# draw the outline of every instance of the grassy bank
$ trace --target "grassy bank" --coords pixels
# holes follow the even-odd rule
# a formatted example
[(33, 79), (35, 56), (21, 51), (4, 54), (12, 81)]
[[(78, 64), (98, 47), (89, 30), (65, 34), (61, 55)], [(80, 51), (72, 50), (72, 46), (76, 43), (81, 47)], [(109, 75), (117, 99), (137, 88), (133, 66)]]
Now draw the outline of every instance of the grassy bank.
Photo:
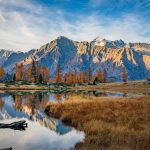
[(104, 83), (97, 85), (90, 85), (84, 86), (72, 87), (73, 90), (77, 89), (80, 90), (100, 90), (107, 91), (105, 90), (110, 91), (116, 92), (131, 93), (150, 93), (150, 83), (143, 80), (144, 81), (132, 81), (125, 83), (121, 83), (121, 82), (119, 83), (115, 82), (117, 83)]
[(146, 150), (150, 149), (150, 143), (149, 145), (150, 139), (150, 97), (116, 98), (106, 97), (96, 98), (92, 97), (89, 101), (84, 98), (75, 97), (69, 100), (68, 100), (62, 104), (61, 103), (53, 104), (49, 104), (50, 107), (47, 107), (47, 112), (49, 112), (49, 108), (55, 107), (63, 112), (54, 114), (55, 117), (60, 117), (64, 123), (68, 124), (76, 128), (85, 132), (86, 136), (84, 143), (77, 144), (75, 149), (88, 150), (98, 150), (102, 149), (115, 150), (134, 150), (132, 149), (141, 150)]
[(132, 81), (125, 83), (104, 83), (97, 85), (89, 85), (71, 86), (66, 86), (60, 85), (62, 86), (55, 85), (49, 86), (46, 84), (25, 84), (22, 82), (18, 82), (4, 83), (0, 83), (0, 90), (63, 90), (67, 89), (72, 90), (86, 90), (91, 91), (95, 90), (110, 91), (114, 92), (131, 93), (150, 93), (150, 83), (147, 82), (143, 80), (144, 81)]
[(47, 84), (35, 84), (29, 83), (31, 84), (25, 84), (17, 82), (14, 82), (10, 83), (0, 83), (0, 90), (64, 90), (66, 89), (65, 85), (64, 87), (56, 85), (52, 86), (48, 86)]

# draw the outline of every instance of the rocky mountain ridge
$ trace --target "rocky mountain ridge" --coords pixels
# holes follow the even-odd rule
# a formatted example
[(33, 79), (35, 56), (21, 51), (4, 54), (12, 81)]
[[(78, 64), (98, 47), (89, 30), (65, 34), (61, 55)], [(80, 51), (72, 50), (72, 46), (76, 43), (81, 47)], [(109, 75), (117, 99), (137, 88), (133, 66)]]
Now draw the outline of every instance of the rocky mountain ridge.
[[(110, 41), (103, 38), (98, 37), (90, 42), (85, 41), (81, 42), (73, 41), (65, 37), (61, 36), (54, 40), (42, 46), (36, 50), (32, 50), (26, 53), (21, 52), (17, 54), (11, 51), (6, 53), (2, 55), (2, 49), (0, 52), (0, 59), (1, 65), (7, 70), (11, 70), (12, 66), (16, 63), (22, 63), (26, 66), (31, 64), (33, 59), (38, 62), (39, 65), (46, 65), (50, 69), (51, 75), (53, 78), (56, 68), (57, 64), (60, 64), (63, 73), (73, 71), (75, 67), (77, 71), (82, 71), (87, 72), (88, 68), (92, 68), (93, 74), (99, 69), (102, 70), (106, 69), (108, 79), (112, 78), (112, 79), (117, 81), (120, 80), (121, 73), (124, 67), (125, 67), (127, 71), (128, 79), (131, 80), (143, 79), (150, 75), (150, 44), (144, 43), (132, 43), (126, 44), (123, 40)], [(14, 57), (18, 58), (14, 62)], [(9, 59), (9, 63), (7, 63), (8, 61)]]

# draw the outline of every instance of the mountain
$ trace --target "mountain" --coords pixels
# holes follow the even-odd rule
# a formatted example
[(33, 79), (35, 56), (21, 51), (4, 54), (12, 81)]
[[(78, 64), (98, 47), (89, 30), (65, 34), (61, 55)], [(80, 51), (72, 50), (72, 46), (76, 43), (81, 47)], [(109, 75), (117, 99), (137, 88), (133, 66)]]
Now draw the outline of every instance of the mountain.
[(26, 58), (28, 58), (35, 50), (33, 49), (29, 51), (24, 53), (25, 52), (13, 52), (15, 51), (1, 49), (0, 52), (0, 66), (3, 66), (7, 72), (11, 72), (16, 63), (17, 63), (25, 59)]
[(120, 40), (112, 41), (107, 40), (104, 38), (98, 37), (91, 42), (96, 46), (104, 46), (108, 48), (123, 48), (121, 47), (125, 46), (124, 40), (123, 42), (120, 38)]
[[(128, 79), (131, 80), (143, 79), (150, 75), (150, 44), (144, 43), (130, 43), (126, 44), (125, 42), (121, 40), (111, 41), (104, 38), (97, 37), (97, 38), (90, 42), (84, 41), (81, 42), (73, 41), (72, 40), (62, 36), (61, 36), (56, 39), (42, 46), (38, 50), (29, 51), (28, 53), (24, 53), (18, 52), (20, 53), (9, 52), (5, 52), (5, 56), (4, 54), (2, 58), (0, 55), (0, 60), (3, 60), (3, 64), (4, 68), (12, 68), (12, 64), (18, 63), (22, 62), (25, 66), (31, 64), (33, 59), (38, 62), (39, 65), (46, 65), (50, 70), (52, 76), (54, 76), (57, 64), (60, 64), (63, 73), (73, 71), (75, 67), (77, 71), (82, 71), (87, 72), (88, 68), (91, 67), (94, 74), (98, 69), (102, 70), (106, 69), (107, 73), (108, 80), (111, 78), (116, 81), (120, 80), (121, 73), (124, 67), (126, 68), (127, 72)], [(13, 54), (19, 56), (17, 57), (21, 59), (12, 59), (14, 58)], [(6, 62), (9, 60), (9, 63)]]

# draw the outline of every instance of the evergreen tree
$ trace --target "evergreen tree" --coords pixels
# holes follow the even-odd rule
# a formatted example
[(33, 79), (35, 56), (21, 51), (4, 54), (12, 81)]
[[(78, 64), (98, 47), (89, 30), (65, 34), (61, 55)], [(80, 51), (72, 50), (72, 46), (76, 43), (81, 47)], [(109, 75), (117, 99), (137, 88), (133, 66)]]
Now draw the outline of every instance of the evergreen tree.
[(43, 78), (41, 74), (39, 76), (38, 82), (41, 83), (43, 82)]
[(99, 82), (98, 77), (95, 77), (93, 81), (94, 86), (95, 85)]
[(16, 81), (16, 74), (14, 74), (13, 77), (13, 81)]
[(37, 82), (37, 72), (36, 63), (33, 59), (32, 61), (31, 74), (32, 82)]

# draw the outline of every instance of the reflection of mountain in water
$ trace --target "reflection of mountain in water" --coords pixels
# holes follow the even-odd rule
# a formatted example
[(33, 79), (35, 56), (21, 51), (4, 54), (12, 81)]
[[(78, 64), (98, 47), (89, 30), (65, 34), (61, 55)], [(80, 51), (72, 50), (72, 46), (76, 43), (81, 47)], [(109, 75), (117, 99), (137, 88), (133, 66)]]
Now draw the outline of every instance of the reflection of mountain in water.
[(3, 101), (4, 103), (2, 108), (0, 108), (0, 120), (4, 120), (14, 118), (26, 118), (29, 120), (35, 121), (39, 123), (40, 125), (44, 126), (49, 129), (52, 130), (61, 135), (66, 133), (70, 131), (72, 129), (69, 127), (64, 126), (60, 120), (55, 119), (51, 118), (46, 115), (41, 107), (44, 103), (46, 101), (40, 101), (34, 97), (31, 98), (34, 98), (34, 99), (29, 99), (29, 97), (29, 96), (25, 97), (26, 96), (8, 96), (6, 95), (1, 98), (0, 103)]
[[(70, 131), (72, 129), (69, 127), (64, 126), (60, 120), (57, 120), (53, 118), (47, 116), (43, 111), (44, 110), (38, 109), (40, 110), (36, 110), (34, 114), (33, 116), (32, 114), (32, 118), (30, 117), (32, 120), (37, 122), (41, 125), (46, 127), (56, 132), (61, 135), (66, 133)], [(27, 114), (31, 115), (30, 113)], [(28, 112), (30, 112), (29, 110)], [(27, 113), (27, 110), (26, 111)]]

